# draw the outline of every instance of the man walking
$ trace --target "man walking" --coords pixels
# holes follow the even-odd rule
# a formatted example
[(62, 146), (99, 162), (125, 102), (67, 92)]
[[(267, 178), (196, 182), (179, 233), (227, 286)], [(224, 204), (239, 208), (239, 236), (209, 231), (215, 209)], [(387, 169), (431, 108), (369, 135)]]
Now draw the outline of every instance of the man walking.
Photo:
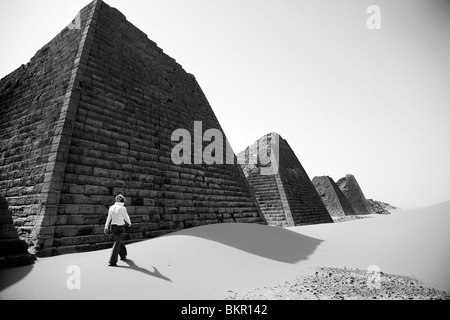
[(119, 254), (121, 259), (125, 261), (127, 253), (125, 246), (122, 241), (123, 234), (125, 230), (125, 226), (131, 226), (131, 222), (128, 214), (126, 209), (124, 205), (126, 201), (125, 197), (120, 194), (115, 197), (115, 204), (109, 208), (109, 210), (104, 232), (107, 234), (110, 226), (111, 228), (111, 232), (114, 237), (114, 244), (112, 250), (111, 256), (109, 262), (109, 266), (116, 266)]

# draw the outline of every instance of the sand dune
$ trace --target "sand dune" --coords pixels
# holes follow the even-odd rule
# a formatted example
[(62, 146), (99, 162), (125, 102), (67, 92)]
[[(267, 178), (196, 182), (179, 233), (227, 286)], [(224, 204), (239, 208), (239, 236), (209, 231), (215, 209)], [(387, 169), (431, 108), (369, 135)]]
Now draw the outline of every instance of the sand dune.
[[(450, 220), (450, 201), (439, 205), (416, 210), (400, 211), (388, 216), (370, 216), (366, 219), (357, 220), (341, 223), (284, 228), (247, 224), (226, 224), (210, 225), (186, 230), (166, 236), (128, 245), (129, 261), (119, 261), (118, 267), (107, 267), (110, 250), (106, 250), (38, 259), (35, 265), (0, 271), (0, 299), (119, 299), (184, 300), (223, 299), (229, 291), (244, 293), (254, 288), (273, 285), (303, 275), (312, 274), (317, 267), (341, 267), (365, 269), (371, 265), (378, 265), (383, 272), (412, 276), (432, 287), (450, 292), (450, 236), (447, 230)], [(69, 290), (67, 283), (71, 281), (71, 266), (77, 266), (80, 273), (80, 289)]]
[(397, 211), (391, 215), (384, 216), (372, 215), (369, 219), (351, 221), (332, 225), (310, 226), (306, 228), (298, 227), (290, 229), (311, 237), (315, 237), (324, 240), (311, 259), (311, 264), (341, 267), (348, 267), (365, 269), (371, 265), (378, 265), (383, 272), (412, 276), (438, 289), (450, 292), (450, 256), (449, 252), (450, 240), (448, 229), (450, 225), (450, 201), (442, 204), (420, 209), (405, 211)]

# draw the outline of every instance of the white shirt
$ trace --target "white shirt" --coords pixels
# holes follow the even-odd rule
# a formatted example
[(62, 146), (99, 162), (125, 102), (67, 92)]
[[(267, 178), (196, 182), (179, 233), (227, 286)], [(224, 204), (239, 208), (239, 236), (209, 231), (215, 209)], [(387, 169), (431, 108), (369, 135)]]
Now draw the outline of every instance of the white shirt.
[(118, 202), (117, 201), (114, 205), (109, 208), (108, 216), (106, 222), (105, 227), (108, 227), (110, 223), (113, 225), (123, 226), (126, 222), (127, 223), (131, 226), (131, 222), (129, 216), (125, 207), (124, 208), (124, 203)]

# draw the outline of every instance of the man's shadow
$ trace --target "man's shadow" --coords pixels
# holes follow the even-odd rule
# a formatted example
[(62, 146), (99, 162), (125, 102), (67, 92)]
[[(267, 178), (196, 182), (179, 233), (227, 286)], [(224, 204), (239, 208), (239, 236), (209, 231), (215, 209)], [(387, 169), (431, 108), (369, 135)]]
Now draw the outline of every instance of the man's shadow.
[(143, 268), (136, 265), (133, 260), (127, 259), (126, 260), (122, 260), (130, 266), (126, 267), (128, 266), (118, 266), (117, 264), (117, 267), (123, 268), (127, 268), (141, 272), (150, 276), (156, 277), (162, 279), (166, 281), (172, 282), (173, 281), (169, 278), (161, 274), (157, 268), (155, 266), (153, 272), (148, 270), (148, 269)]

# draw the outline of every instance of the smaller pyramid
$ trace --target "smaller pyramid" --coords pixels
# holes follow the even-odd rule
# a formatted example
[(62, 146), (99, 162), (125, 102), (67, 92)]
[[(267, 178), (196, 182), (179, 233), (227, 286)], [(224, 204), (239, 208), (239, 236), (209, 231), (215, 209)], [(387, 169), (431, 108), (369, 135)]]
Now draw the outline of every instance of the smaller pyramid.
[(333, 220), (325, 207), (307, 174), (297, 157), (287, 142), (278, 133), (271, 133), (262, 137), (236, 156), (247, 178), (251, 189), (268, 224), (274, 226), (292, 226), (333, 222)]
[(28, 253), (28, 244), (23, 240), (19, 239), (16, 229), (13, 224), (13, 220), (9, 208), (8, 203), (5, 197), (0, 195), (0, 269), (10, 267), (15, 267), (33, 264), (35, 260), (35, 256)]
[(313, 178), (312, 182), (315, 187), (325, 206), (330, 214), (333, 218), (337, 218), (342, 217), (348, 215), (355, 215), (355, 211), (345, 196), (339, 188), (331, 177), (327, 176), (317, 176)]
[(351, 174), (347, 174), (346, 177), (339, 179), (336, 183), (343, 193), (355, 211), (356, 215), (366, 215), (371, 213), (371, 212), (367, 204), (367, 201), (355, 177)]

